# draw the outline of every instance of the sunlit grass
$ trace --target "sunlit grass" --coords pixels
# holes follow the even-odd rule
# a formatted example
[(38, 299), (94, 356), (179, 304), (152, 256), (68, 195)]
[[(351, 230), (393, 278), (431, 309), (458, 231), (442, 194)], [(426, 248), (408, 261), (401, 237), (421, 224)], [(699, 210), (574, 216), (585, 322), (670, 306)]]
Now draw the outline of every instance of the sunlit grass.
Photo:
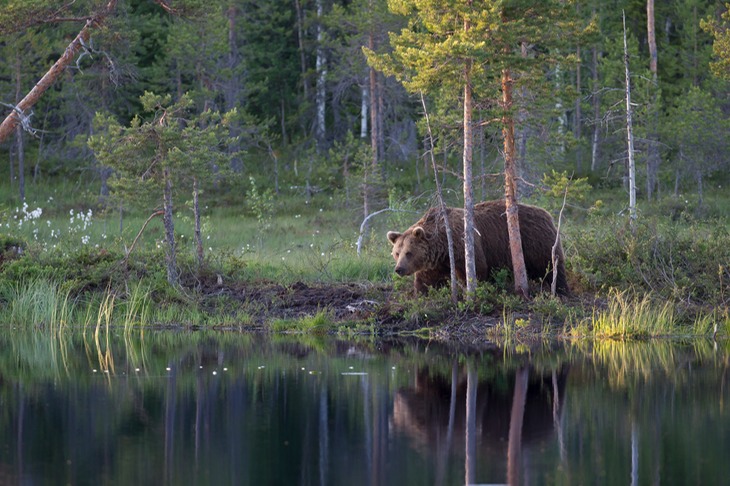
[(277, 319), (271, 322), (270, 327), (273, 332), (289, 332), (311, 334), (324, 334), (333, 328), (334, 324), (330, 310), (326, 309), (322, 309), (312, 316), (308, 316), (296, 319)]
[(673, 303), (666, 301), (661, 303), (653, 302), (649, 294), (637, 295), (630, 291), (624, 291), (612, 290), (608, 298), (608, 308), (604, 311), (599, 310), (594, 312), (591, 325), (593, 335), (597, 337), (620, 338), (633, 338), (658, 336), (676, 334), (677, 330), (677, 321), (675, 317), (675, 307)]

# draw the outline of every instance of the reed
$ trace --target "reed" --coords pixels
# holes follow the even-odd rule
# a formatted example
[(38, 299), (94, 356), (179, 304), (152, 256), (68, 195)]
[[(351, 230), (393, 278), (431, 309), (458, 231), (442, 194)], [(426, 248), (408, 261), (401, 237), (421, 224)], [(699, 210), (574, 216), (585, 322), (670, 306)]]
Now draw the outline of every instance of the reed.
[(60, 331), (72, 321), (75, 308), (75, 304), (71, 298), (69, 291), (61, 289), (57, 283), (51, 280), (42, 277), (17, 283), (4, 285), (0, 293), (7, 304), (0, 312), (3, 321), (11, 325), (24, 328), (33, 327), (51, 328)]
[(638, 338), (676, 335), (680, 333), (679, 321), (676, 316), (675, 305), (671, 302), (657, 303), (653, 301), (650, 294), (637, 295), (631, 291), (620, 291), (612, 288), (608, 298), (608, 306), (605, 311), (594, 310), (591, 320), (592, 333), (595, 337), (616, 338)]

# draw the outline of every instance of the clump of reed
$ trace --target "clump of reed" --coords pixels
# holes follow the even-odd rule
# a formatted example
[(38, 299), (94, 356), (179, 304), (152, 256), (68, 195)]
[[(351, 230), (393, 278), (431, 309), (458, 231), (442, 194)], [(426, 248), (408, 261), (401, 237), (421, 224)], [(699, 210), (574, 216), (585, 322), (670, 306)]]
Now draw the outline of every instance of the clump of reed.
[(669, 300), (661, 300), (653, 298), (652, 294), (638, 293), (631, 290), (622, 290), (613, 289), (609, 292), (606, 309), (594, 309), (592, 316), (581, 325), (573, 327), (570, 333), (574, 336), (583, 336), (588, 335), (593, 337), (622, 339), (660, 337), (693, 336), (710, 336), (716, 334), (719, 326), (724, 320), (723, 316), (717, 312), (699, 315), (690, 321), (680, 311), (676, 302)]
[(93, 326), (97, 334), (103, 326), (107, 331), (111, 326), (120, 326), (126, 330), (149, 324), (150, 304), (149, 292), (141, 285), (132, 286), (124, 298), (117, 303), (117, 293), (110, 288), (86, 301), (74, 297), (71, 291), (52, 279), (38, 277), (34, 279), (0, 285), (0, 301), (5, 303), (0, 309), (0, 322), (16, 327), (26, 329), (31, 328), (46, 329), (56, 332), (61, 332), (68, 328), (88, 328)]
[(62, 329), (72, 321), (76, 306), (76, 302), (72, 299), (69, 291), (63, 289), (53, 281), (41, 278), (37, 278), (13, 283), (7, 283), (0, 287), (0, 300), (4, 300), (5, 304), (0, 311), (0, 319), (7, 324), (17, 327), (33, 327)]

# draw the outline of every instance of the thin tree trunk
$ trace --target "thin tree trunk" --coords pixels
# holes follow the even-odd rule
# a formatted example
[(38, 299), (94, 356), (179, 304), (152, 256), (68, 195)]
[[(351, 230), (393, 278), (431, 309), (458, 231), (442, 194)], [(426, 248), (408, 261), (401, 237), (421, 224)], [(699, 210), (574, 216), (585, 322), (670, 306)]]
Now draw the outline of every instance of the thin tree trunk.
[(88, 43), (92, 30), (101, 26), (107, 17), (116, 7), (117, 0), (109, 0), (106, 6), (89, 19), (81, 30), (66, 48), (64, 53), (53, 65), (31, 90), (6, 117), (0, 125), (0, 143), (6, 140), (13, 132), (30, 110), (40, 98), (57, 80), (71, 63), (82, 46)]
[(598, 67), (598, 49), (593, 47), (592, 60), (592, 74), (593, 84), (592, 88), (593, 118), (593, 131), (591, 151), (591, 172), (595, 172), (598, 166), (598, 155), (600, 127), (600, 97), (598, 93), (598, 84), (599, 80)]
[(323, 46), (324, 38), (324, 28), (322, 24), (323, 10), (322, 0), (317, 0), (316, 2), (318, 23), (317, 28), (316, 70), (317, 75), (316, 88), (316, 116), (315, 137), (319, 150), (323, 150), (325, 145), (325, 136), (326, 94), (326, 80), (327, 72), (325, 51)]
[(307, 67), (304, 42), (304, 12), (300, 0), (295, 0), (295, 7), (297, 19), (297, 34), (298, 46), (300, 57), (300, 66), (302, 81), (303, 93), (305, 102), (309, 101), (309, 85), (307, 79)]
[(485, 128), (481, 127), (479, 130), (479, 137), (480, 159), (480, 189), (481, 195), (480, 200), (486, 200), (487, 188), (486, 166), (486, 162), (485, 133)]
[[(239, 54), (236, 32), (238, 13), (238, 9), (233, 0), (231, 0), (227, 9), (226, 14), (228, 22), (228, 52), (227, 67), (230, 73), (228, 78), (225, 83), (225, 90), (224, 95), (226, 111), (234, 109), (238, 104), (241, 92), (241, 81), (238, 76)], [(230, 163), (231, 167), (234, 172), (242, 172), (244, 168), (241, 157), (233, 154), (238, 154), (240, 150), (240, 145), (238, 138), (240, 132), (240, 128), (237, 120), (232, 120), (229, 126), (229, 132), (231, 143), (227, 147), (228, 154), (233, 155)]]
[(625, 20), (625, 12), (623, 15), (623, 29), (625, 78), (626, 112), (628, 161), (629, 167), (629, 211), (632, 227), (637, 217), (636, 208), (636, 184), (635, 173), (634, 150), (633, 137), (632, 114), (631, 100), (630, 77), (628, 47), (627, 42)]
[(655, 32), (654, 0), (647, 0), (647, 38), (650, 56), (650, 70), (652, 74), (652, 90), (651, 117), (649, 133), (647, 160), (647, 200), (651, 201), (657, 186), (659, 159), (657, 140), (658, 113), (657, 98), (658, 82), (657, 63), (658, 59)]
[(377, 88), (376, 92), (377, 96), (377, 109), (376, 118), (378, 155), (378, 166), (380, 170), (380, 174), (384, 180), (385, 176), (384, 169), (384, 161), (385, 145), (384, 122), (384, 108), (385, 104), (382, 83), (382, 76), (376, 72)]
[[(528, 95), (527, 88), (523, 86), (519, 91), (520, 99), (520, 108), (517, 114), (518, 120), (518, 124), (516, 128), (516, 140), (518, 140), (516, 173), (517, 181), (517, 187), (520, 194), (524, 194), (530, 187), (525, 183), (528, 177), (527, 170), (527, 146), (529, 131), (526, 123), (527, 119), (527, 111), (525, 107), (528, 105), (527, 99)], [(521, 41), (521, 56), (527, 59), (527, 44)]]
[(447, 208), (443, 196), (442, 187), (439, 178), (434, 152), (434, 140), (430, 124), (429, 116), (422, 91), (420, 94), (421, 103), (423, 107), (428, 135), (430, 150), (429, 151), (440, 208), (440, 213), (445, 226), (447, 241), (449, 259), (451, 294), (452, 303), (456, 303), (458, 298), (457, 291), (457, 283), (455, 257), (453, 236), (448, 217)]
[(193, 205), (195, 225), (194, 234), (195, 234), (196, 250), (198, 263), (198, 267), (202, 268), (204, 261), (204, 253), (202, 241), (199, 201), (199, 184), (198, 180), (195, 176), (193, 179)]
[(698, 206), (702, 208), (704, 200), (703, 185), (703, 175), (701, 170), (697, 170), (696, 175), (697, 184), (698, 192)]
[(360, 120), (361, 118), (360, 129), (360, 138), (363, 139), (367, 138), (368, 124), (368, 118), (369, 114), (368, 109), (369, 100), (368, 89), (367, 87), (363, 86), (361, 90), (361, 113)]
[(515, 292), (525, 298), (529, 298), (529, 290), (520, 232), (516, 183), (514, 128), (514, 120), (510, 112), (512, 105), (512, 82), (510, 69), (503, 69), (502, 76), (503, 109), (504, 111), (503, 126), (504, 150), (505, 182), (505, 202), (507, 223), (514, 278)]
[[(19, 195), (21, 206), (25, 201), (25, 182), (24, 173), (25, 159), (24, 144), (23, 129), (21, 125), (16, 126), (16, 152), (18, 163), (18, 175)], [(16, 87), (15, 99), (16, 105), (20, 100), (22, 88), (21, 63), (20, 49), (16, 50), (15, 75), (15, 81)]]
[(37, 180), (40, 174), (40, 164), (43, 157), (43, 152), (45, 133), (49, 111), (47, 108), (45, 111), (44, 119), (42, 127), (42, 131), (39, 139), (38, 146), (36, 161), (33, 172), (33, 184), (37, 183)]
[[(467, 60), (464, 71), (465, 77), (463, 111), (463, 130), (464, 134), (463, 147), (463, 172), (464, 218), (464, 239), (466, 290), (466, 297), (468, 301), (474, 301), (477, 283), (474, 238), (474, 206), (472, 181), (473, 177), (472, 170), (473, 154), (472, 93), (471, 78), (472, 60)], [(465, 20), (463, 29), (467, 32), (470, 28), (469, 21)]]
[(574, 128), (574, 135), (577, 143), (576, 148), (576, 170), (578, 174), (582, 174), (582, 146), (581, 142), (582, 132), (582, 109), (581, 105), (582, 99), (581, 92), (582, 88), (581, 65), (581, 48), (579, 45), (576, 50), (576, 54), (578, 59), (578, 63), (576, 69), (576, 87), (577, 95), (575, 103)]
[[(379, 159), (379, 146), (380, 146), (378, 138), (378, 94), (377, 72), (371, 66), (369, 69), (369, 85), (370, 121), (371, 139), (372, 161), (373, 166), (377, 166)], [(371, 34), (368, 41), (370, 49), (374, 49), (374, 36)]]
[(176, 263), (176, 247), (174, 233), (172, 198), (172, 186), (170, 174), (168, 169), (164, 169), (164, 213), (163, 217), (166, 241), (168, 248), (168, 253), (166, 258), (167, 270), (167, 281), (172, 285), (176, 285), (180, 282)]
[(25, 177), (24, 170), (25, 160), (24, 143), (23, 130), (21, 126), (17, 124), (16, 129), (17, 157), (18, 163), (18, 175), (19, 197), (22, 205), (25, 201)]

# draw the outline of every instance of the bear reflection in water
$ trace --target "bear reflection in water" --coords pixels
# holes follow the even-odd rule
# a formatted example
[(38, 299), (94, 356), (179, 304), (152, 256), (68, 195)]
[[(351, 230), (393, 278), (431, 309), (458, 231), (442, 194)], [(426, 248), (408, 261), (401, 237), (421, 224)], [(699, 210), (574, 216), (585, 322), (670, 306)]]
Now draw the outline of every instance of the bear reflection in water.
[[(549, 440), (562, 444), (560, 424), (568, 370), (567, 365), (541, 374), (526, 365), (508, 374), (501, 374), (489, 379), (477, 381), (476, 372), (457, 369), (455, 364), (451, 377), (429, 375), (428, 369), (421, 369), (416, 375), (414, 387), (399, 389), (394, 396), (393, 425), (396, 430), (409, 438), (414, 446), (423, 453), (436, 452), (445, 453), (447, 449), (457, 453), (464, 451), (466, 438), (466, 465), (467, 481), (474, 479), (474, 459), (495, 463), (497, 468), (506, 467), (508, 483), (519, 482), (522, 452), (530, 449), (541, 450)], [(469, 436), (473, 438), (470, 451)]]

